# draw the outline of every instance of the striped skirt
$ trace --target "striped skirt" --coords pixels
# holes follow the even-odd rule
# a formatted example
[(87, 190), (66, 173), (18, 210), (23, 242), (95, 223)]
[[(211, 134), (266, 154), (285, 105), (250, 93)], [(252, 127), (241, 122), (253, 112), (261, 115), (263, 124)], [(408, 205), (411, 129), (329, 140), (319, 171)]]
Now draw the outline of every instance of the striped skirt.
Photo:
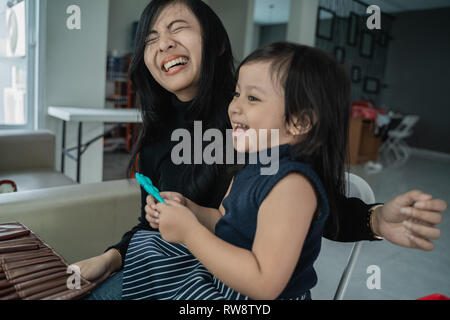
[(125, 260), (123, 276), (122, 298), (129, 300), (153, 299), (158, 300), (245, 300), (249, 298), (242, 295), (228, 287), (209, 272), (190, 252), (184, 245), (169, 243), (163, 240), (159, 232), (139, 230), (133, 237), (129, 245)]

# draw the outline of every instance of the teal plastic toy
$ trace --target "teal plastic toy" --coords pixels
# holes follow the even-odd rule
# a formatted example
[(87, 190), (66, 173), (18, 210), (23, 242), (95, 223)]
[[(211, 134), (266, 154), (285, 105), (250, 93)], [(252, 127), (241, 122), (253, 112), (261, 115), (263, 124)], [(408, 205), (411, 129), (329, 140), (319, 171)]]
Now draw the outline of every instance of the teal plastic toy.
[(136, 172), (135, 176), (140, 185), (145, 189), (147, 193), (151, 195), (157, 200), (162, 203), (165, 203), (164, 199), (160, 196), (159, 191), (153, 184), (150, 178)]

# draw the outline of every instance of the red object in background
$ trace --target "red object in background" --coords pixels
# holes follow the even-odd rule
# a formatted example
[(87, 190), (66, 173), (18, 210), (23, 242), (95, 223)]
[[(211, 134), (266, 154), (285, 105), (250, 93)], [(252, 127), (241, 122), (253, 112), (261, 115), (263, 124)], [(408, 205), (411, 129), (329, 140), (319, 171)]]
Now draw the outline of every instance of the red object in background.
[(360, 105), (357, 105), (353, 104), (351, 110), (351, 116), (355, 118), (374, 119), (376, 120), (377, 118), (378, 111), (374, 108), (365, 107)]
[(374, 108), (374, 107), (371, 102), (365, 101), (356, 101), (352, 103), (352, 106), (359, 106), (367, 108)]
[(138, 172), (139, 172), (139, 165), (138, 167), (139, 159), (138, 161), (139, 154), (137, 154), (135, 158), (135, 172), (131, 172), (131, 175), (130, 179), (135, 179), (135, 173)]
[(440, 294), (434, 294), (427, 296), (417, 299), (418, 300), (450, 300), (450, 298), (444, 295)]
[(387, 115), (387, 110), (384, 108), (376, 108), (371, 102), (365, 101), (356, 101), (352, 103), (351, 113), (352, 117), (358, 118), (373, 119), (377, 119), (377, 115), (378, 113), (383, 115)]
[[(17, 192), (17, 186), (15, 182), (10, 180), (0, 180), (0, 186), (4, 185), (4, 186), (8, 185), (10, 189), (11, 192)], [(1, 190), (0, 193), (2, 193)]]
[(376, 108), (377, 112), (380, 114), (385, 115), (387, 114), (387, 110), (384, 108)]

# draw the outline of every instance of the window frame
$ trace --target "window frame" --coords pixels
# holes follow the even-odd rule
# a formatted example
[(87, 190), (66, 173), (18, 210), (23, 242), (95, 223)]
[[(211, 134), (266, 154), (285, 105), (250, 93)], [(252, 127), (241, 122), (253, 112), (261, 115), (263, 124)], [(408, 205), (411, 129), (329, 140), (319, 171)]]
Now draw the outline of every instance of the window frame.
[(0, 62), (4, 62), (13, 64), (15, 61), (19, 61), (23, 59), (27, 59), (26, 64), (26, 104), (26, 123), (22, 125), (0, 124), (0, 130), (21, 129), (37, 129), (37, 123), (36, 119), (38, 107), (37, 76), (39, 73), (37, 60), (39, 45), (38, 46), (39, 32), (38, 18), (40, 4), (41, 0), (23, 0), (25, 3), (26, 27), (26, 40), (27, 49), (25, 58), (15, 57), (0, 57)]

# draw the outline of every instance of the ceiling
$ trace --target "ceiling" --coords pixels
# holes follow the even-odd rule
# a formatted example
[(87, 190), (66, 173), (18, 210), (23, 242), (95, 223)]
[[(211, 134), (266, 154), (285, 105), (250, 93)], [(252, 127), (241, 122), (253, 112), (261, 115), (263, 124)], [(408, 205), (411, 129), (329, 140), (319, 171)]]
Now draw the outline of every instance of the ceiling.
[[(277, 24), (286, 23), (289, 21), (290, 7), (290, 2), (295, 0), (255, 0), (255, 4), (254, 19), (256, 24)], [(450, 7), (450, 0), (368, 0), (362, 1), (374, 5), (378, 5), (382, 12), (390, 13), (394, 13), (406, 11), (422, 10), (446, 7)], [(339, 0), (342, 1), (354, 1), (352, 0)]]
[(450, 7), (450, 0), (370, 0), (366, 2), (372, 5), (378, 5), (382, 12), (392, 13), (408, 11), (419, 10), (433, 9), (435, 8)]

